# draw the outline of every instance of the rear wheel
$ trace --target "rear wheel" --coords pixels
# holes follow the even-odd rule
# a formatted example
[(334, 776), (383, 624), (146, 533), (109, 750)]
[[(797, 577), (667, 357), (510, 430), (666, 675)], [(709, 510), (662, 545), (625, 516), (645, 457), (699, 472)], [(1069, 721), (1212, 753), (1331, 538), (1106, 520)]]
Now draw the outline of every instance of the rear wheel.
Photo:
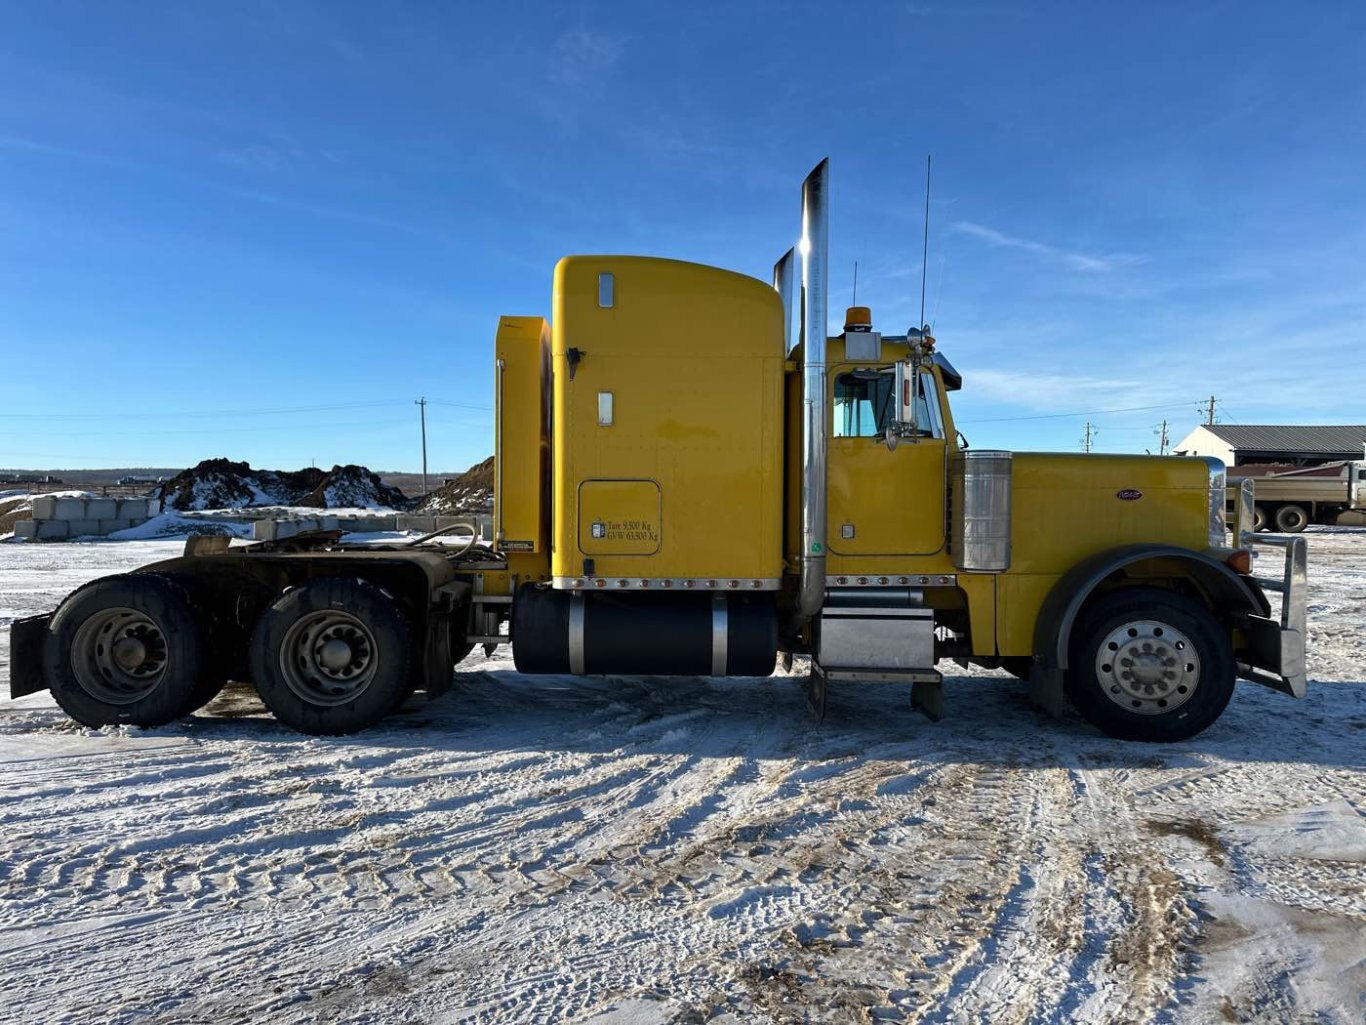
[(1157, 589), (1133, 588), (1111, 594), (1089, 608), (1074, 634), (1066, 685), (1069, 698), (1085, 718), (1107, 734), (1123, 739), (1159, 742), (1181, 741), (1200, 733), (1217, 719), (1231, 699), (1236, 675), (1230, 640), (1206, 608), (1183, 596)]
[(357, 580), (321, 579), (290, 590), (266, 610), (253, 633), (249, 652), (253, 679), (262, 699), (279, 720), (301, 731), (321, 736), (352, 733), (374, 724), (394, 710), (408, 693), (411, 663), (411, 629), (405, 616), (388, 595), (373, 585)]
[(168, 577), (148, 573), (123, 575), (95, 581), (70, 596), (52, 617), (44, 655), (46, 677), (55, 700), (72, 718), (88, 726), (127, 724), (147, 727), (163, 725), (191, 713), (205, 687), (204, 636), (185, 590)]
[(1282, 506), (1275, 513), (1275, 524), (1278, 531), (1285, 533), (1295, 533), (1302, 532), (1309, 523), (1309, 517), (1306, 511), (1302, 506), (1291, 504)]
[(1253, 528), (1254, 532), (1259, 532), (1265, 530), (1267, 526), (1268, 518), (1264, 506), (1258, 505), (1254, 507), (1253, 522)]

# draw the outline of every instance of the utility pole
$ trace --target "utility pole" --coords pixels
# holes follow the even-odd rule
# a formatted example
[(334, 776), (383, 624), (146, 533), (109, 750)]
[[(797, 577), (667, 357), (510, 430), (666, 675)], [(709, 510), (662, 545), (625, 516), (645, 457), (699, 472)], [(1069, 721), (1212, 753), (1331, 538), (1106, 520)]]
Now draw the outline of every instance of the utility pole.
[(1088, 420), (1085, 424), (1085, 433), (1083, 441), (1083, 451), (1089, 454), (1092, 450), (1092, 446), (1093, 436), (1099, 432), (1094, 428), (1092, 423)]
[(428, 401), (423, 397), (414, 402), (420, 407), (422, 450), (422, 486), (424, 497), (428, 492), (427, 467), (427, 449), (425, 425), (425, 407)]
[(1211, 395), (1208, 401), (1207, 408), (1207, 416), (1206, 425), (1211, 426), (1215, 424), (1216, 397)]
[(1159, 451), (1160, 455), (1166, 455), (1169, 442), (1168, 431), (1168, 421), (1164, 419), (1161, 424), (1159, 442)]

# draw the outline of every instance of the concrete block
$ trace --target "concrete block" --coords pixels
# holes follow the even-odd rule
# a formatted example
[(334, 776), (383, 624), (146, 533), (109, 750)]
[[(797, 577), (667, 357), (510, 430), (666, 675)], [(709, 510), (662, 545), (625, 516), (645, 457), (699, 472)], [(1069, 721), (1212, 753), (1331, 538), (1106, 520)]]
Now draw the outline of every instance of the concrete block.
[(118, 531), (129, 529), (134, 525), (134, 521), (130, 519), (102, 519), (98, 521), (100, 528), (98, 532), (103, 535), (108, 535)]
[(356, 516), (345, 519), (344, 529), (353, 532), (368, 532), (391, 531), (395, 529), (396, 516)]
[(86, 518), (85, 509), (85, 500), (77, 498), (58, 498), (56, 502), (56, 507), (53, 518), (60, 520), (81, 520)]
[(333, 530), (340, 529), (340, 521), (339, 517), (333, 516), (325, 516), (318, 519), (314, 520), (314, 526), (308, 529)]
[(274, 520), (262, 519), (254, 522), (252, 526), (252, 540), (261, 541), (273, 540), (277, 538), (278, 523)]
[(16, 537), (28, 539), (35, 539), (38, 535), (37, 528), (39, 523), (34, 520), (17, 521), (14, 525), (14, 533)]
[(39, 496), (32, 500), (33, 519), (38, 520), (51, 520), (56, 518), (57, 498), (50, 496)]
[(68, 528), (69, 536), (73, 537), (97, 535), (101, 534), (100, 521), (91, 519), (73, 519), (64, 521)]
[(120, 499), (117, 503), (117, 518), (135, 519), (140, 518), (148, 518), (147, 499)]
[(401, 514), (396, 517), (396, 529), (403, 531), (414, 531), (422, 533), (428, 533), (436, 529), (435, 522), (436, 516), (414, 514)]
[(53, 519), (49, 520), (37, 521), (35, 538), (42, 540), (63, 540), (70, 536), (69, 521)]
[(145, 499), (147, 506), (147, 517), (154, 517), (160, 514), (163, 508), (161, 499), (155, 498)]
[(85, 512), (83, 518), (101, 520), (118, 518), (119, 516), (117, 500), (108, 498), (93, 498), (85, 501)]

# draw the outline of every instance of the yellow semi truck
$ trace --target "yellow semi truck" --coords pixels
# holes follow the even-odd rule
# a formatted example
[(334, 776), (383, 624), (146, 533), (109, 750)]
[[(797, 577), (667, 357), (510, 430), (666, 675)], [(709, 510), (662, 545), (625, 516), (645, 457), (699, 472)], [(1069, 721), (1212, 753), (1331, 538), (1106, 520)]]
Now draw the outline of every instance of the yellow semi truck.
[[(12, 696), (49, 688), (67, 713), (85, 724), (162, 724), (204, 705), (228, 679), (252, 681), (277, 718), (308, 733), (339, 734), (373, 725), (418, 688), (439, 694), (473, 646), (511, 643), (517, 670), (533, 674), (766, 676), (798, 654), (810, 658), (809, 699), (819, 714), (828, 688), (904, 681), (914, 703), (936, 718), (942, 708), (943, 660), (1005, 669), (1028, 680), (1035, 701), (1056, 714), (1069, 702), (1099, 729), (1118, 737), (1170, 742), (1197, 734), (1220, 715), (1240, 677), (1304, 695), (1304, 539), (1254, 536), (1247, 522), (1226, 536), (1224, 467), (1217, 460), (974, 451), (956, 429), (949, 397), (964, 382), (924, 325), (896, 334), (876, 330), (868, 308), (850, 308), (842, 334), (827, 337), (829, 162), (822, 162), (803, 183), (801, 244), (776, 263), (772, 282), (697, 264), (629, 256), (569, 256), (555, 268), (551, 318), (503, 316), (496, 335), (496, 503), (492, 546), (432, 537), (390, 545), (347, 545), (333, 532), (230, 548), (224, 539), (192, 538), (183, 556), (76, 590), (55, 612), (12, 625)], [(1251, 576), (1251, 544), (1281, 546), (1286, 570), (1271, 579)], [(1264, 591), (1281, 592), (1276, 611)]]

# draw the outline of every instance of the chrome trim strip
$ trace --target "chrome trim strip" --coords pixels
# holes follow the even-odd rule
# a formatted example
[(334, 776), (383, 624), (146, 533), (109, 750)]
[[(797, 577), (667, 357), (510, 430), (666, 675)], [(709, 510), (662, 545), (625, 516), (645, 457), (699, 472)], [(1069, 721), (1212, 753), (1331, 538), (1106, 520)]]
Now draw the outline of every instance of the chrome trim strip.
[(712, 647), (711, 676), (726, 676), (728, 656), (728, 606), (725, 594), (714, 594), (712, 600)]
[(583, 675), (585, 671), (584, 633), (585, 603), (583, 593), (571, 594), (568, 621), (568, 649), (570, 672), (575, 675)]
[(593, 576), (555, 576), (552, 581), (553, 589), (570, 591), (609, 590), (615, 591), (626, 590), (773, 591), (782, 589), (780, 578), (672, 578)]
[(827, 582), (833, 587), (861, 587), (876, 588), (899, 587), (957, 587), (957, 575), (950, 574), (863, 573), (830, 575)]
[(801, 503), (801, 561), (798, 612), (808, 620), (821, 611), (826, 583), (827, 451), (826, 366), (826, 347), (828, 324), (828, 228), (829, 158), (817, 165), (803, 183), (802, 203), (803, 231), (800, 249), (802, 257), (802, 288), (803, 400)]

